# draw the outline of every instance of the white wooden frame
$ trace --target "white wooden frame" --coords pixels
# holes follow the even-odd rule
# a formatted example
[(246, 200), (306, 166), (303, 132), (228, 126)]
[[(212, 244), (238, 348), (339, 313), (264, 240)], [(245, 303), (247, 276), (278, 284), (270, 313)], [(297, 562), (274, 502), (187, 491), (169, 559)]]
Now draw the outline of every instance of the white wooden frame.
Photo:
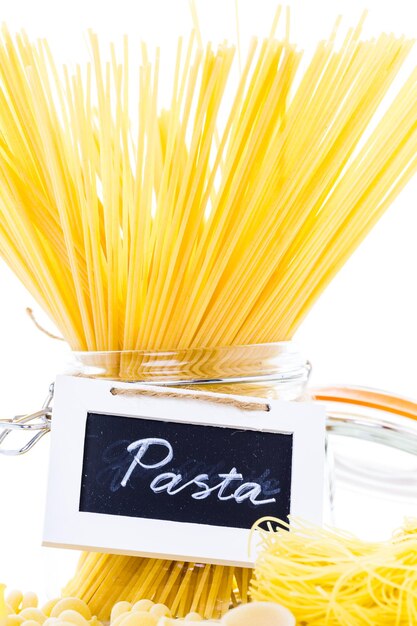
[[(116, 382), (61, 375), (56, 381), (52, 425), (52, 435), (46, 511), (43, 540), (44, 545), (114, 553), (241, 566), (252, 566), (257, 546), (249, 547), (250, 531), (244, 529), (84, 512), (79, 511), (80, 490), (83, 461), (85, 429), (87, 413), (91, 412), (141, 418), (161, 419), (189, 423), (293, 434), (293, 454), (291, 496), (291, 514), (317, 523), (321, 521), (323, 502), (325, 421), (324, 408), (310, 402), (288, 402), (269, 400), (271, 411), (247, 412), (232, 406), (218, 405), (189, 399), (155, 398), (136, 396), (112, 395), (110, 391)], [(117, 387), (140, 387), (141, 385), (117, 382)], [(235, 396), (244, 401), (248, 399)]]

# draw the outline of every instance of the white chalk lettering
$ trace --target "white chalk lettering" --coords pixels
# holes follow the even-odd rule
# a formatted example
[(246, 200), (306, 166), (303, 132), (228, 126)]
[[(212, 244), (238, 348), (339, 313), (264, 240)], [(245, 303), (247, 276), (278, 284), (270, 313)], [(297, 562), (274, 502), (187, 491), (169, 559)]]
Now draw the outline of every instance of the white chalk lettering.
[(242, 485), (237, 488), (234, 494), (235, 499), (237, 503), (240, 503), (247, 499), (248, 499), (255, 505), (260, 505), (275, 502), (275, 498), (268, 499), (264, 500), (256, 500), (257, 496), (261, 494), (262, 490), (259, 484), (249, 482)]
[[(130, 444), (127, 448), (128, 453), (137, 450), (134, 456), (134, 460), (133, 460), (121, 482), (121, 486), (125, 487), (132, 473), (137, 465), (139, 465), (143, 468), (148, 469), (158, 468), (163, 466), (170, 462), (173, 458), (173, 450), (171, 445), (167, 440), (156, 438), (148, 438), (144, 439), (138, 440)], [(150, 447), (155, 445), (164, 446), (168, 451), (164, 459), (156, 463), (147, 465), (141, 461), (143, 457)]]
[[(237, 471), (234, 466), (228, 473), (222, 473), (216, 474), (221, 481), (209, 487), (210, 478), (208, 474), (198, 474), (192, 479), (182, 484), (183, 478), (182, 473), (164, 472), (157, 475), (149, 485), (153, 493), (158, 494), (165, 492), (170, 496), (174, 496), (193, 486), (199, 489), (190, 494), (193, 499), (200, 500), (206, 499), (217, 491), (217, 498), (221, 501), (235, 500), (238, 504), (248, 500), (254, 505), (258, 506), (276, 502), (276, 498), (259, 499), (262, 493), (262, 486), (255, 482), (243, 482), (243, 475)], [(130, 479), (136, 467), (140, 467), (145, 470), (157, 469), (166, 465), (174, 458), (173, 448), (167, 440), (158, 438), (147, 438), (133, 442), (127, 447), (127, 451), (133, 454), (134, 458), (120, 484), (125, 487)], [(154, 446), (165, 448), (165, 456), (160, 460), (150, 463), (145, 463), (143, 459), (146, 454)], [(240, 483), (237, 487), (236, 482)]]
[(170, 472), (166, 472), (158, 475), (155, 479), (151, 482), (150, 487), (154, 493), (160, 493), (164, 491), (171, 493), (171, 489), (175, 487), (182, 479), (181, 475)]
[(218, 484), (210, 488), (208, 488), (203, 492), (198, 492), (193, 494), (192, 497), (196, 499), (203, 499), (207, 497), (212, 493), (217, 490), (219, 490), (218, 499), (223, 501), (235, 498), (233, 493), (228, 496), (222, 496), (225, 490), (233, 480), (243, 480), (242, 475), (237, 473), (236, 468), (234, 468), (227, 474), (218, 474), (219, 477), (224, 479)]

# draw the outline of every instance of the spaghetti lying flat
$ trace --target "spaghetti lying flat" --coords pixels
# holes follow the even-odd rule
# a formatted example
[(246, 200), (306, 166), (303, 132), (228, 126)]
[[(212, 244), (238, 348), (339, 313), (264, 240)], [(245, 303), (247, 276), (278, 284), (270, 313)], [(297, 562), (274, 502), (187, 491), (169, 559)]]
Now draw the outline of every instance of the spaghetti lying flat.
[(262, 532), (262, 550), (256, 565), (252, 594), (255, 600), (281, 602), (293, 612), (298, 623), (310, 626), (361, 626), (369, 624), (406, 626), (417, 622), (417, 520), (410, 519), (400, 531), (395, 534), (390, 542), (373, 543), (360, 540), (340, 531), (324, 529), (295, 520), (291, 520), (291, 530), (280, 529), (275, 532)]
[[(113, 45), (104, 60), (96, 34), (90, 33), (91, 62), (83, 66), (58, 68), (45, 40), (32, 42), (24, 32), (12, 37), (4, 27), (0, 45), (0, 253), (75, 350), (100, 351), (149, 351), (211, 348), (214, 360), (217, 347), (290, 339), (313, 303), (417, 169), (417, 69), (413, 70), (375, 123), (375, 118), (413, 43), (387, 34), (372, 40), (361, 39), (361, 24), (347, 33), (340, 47), (334, 34), (319, 44), (305, 67), (300, 67), (301, 53), (288, 37), (252, 40), (235, 81), (235, 48), (227, 44), (203, 46), (195, 35), (178, 42), (170, 102), (161, 104), (160, 52), (151, 53), (142, 43), (140, 60), (130, 58), (127, 38), (120, 58)], [(232, 602), (248, 599), (249, 570), (86, 553), (65, 593), (81, 597), (105, 620), (117, 599), (133, 601), (146, 596), (169, 605), (175, 615), (196, 611), (207, 617), (219, 615)], [(111, 371), (115, 378), (138, 378), (144, 358), (123, 352)]]

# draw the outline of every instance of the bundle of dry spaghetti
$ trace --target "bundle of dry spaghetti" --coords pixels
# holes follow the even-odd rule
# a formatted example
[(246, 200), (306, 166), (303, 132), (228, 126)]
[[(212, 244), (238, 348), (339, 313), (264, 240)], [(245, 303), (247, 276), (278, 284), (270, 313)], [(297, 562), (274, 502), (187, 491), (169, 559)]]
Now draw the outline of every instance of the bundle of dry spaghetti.
[(113, 604), (117, 601), (127, 601), (134, 603), (144, 598), (168, 605), (173, 615), (183, 618), (189, 613), (197, 613), (206, 618), (218, 617), (226, 613), (230, 606), (248, 602), (251, 570), (210, 564), (202, 564), (91, 553), (84, 553), (79, 564), (77, 573), (64, 590), (64, 595), (82, 598), (101, 619), (108, 619)]
[[(287, 34), (281, 41), (274, 36), (276, 21), (269, 38), (251, 42), (239, 76), (235, 77), (234, 47), (227, 44), (200, 46), (196, 36), (178, 42), (171, 100), (160, 104), (161, 54), (141, 45), (141, 59), (130, 59), (127, 39), (120, 57), (114, 45), (105, 60), (95, 33), (90, 35), (92, 62), (73, 69), (57, 67), (45, 40), (32, 42), (23, 32), (13, 37), (3, 28), (0, 46), (0, 253), (75, 350), (124, 352), (109, 357), (115, 378), (140, 378), (147, 356), (129, 351), (194, 350), (198, 361), (201, 347), (211, 348), (197, 369), (215, 370), (218, 347), (289, 339), (320, 294), (417, 169), (417, 69), (413, 70), (389, 103), (385, 97), (411, 48), (412, 41), (384, 34), (373, 40), (361, 40), (361, 24), (348, 31), (340, 46), (335, 32), (319, 45), (303, 69), (299, 68), (302, 55)], [(108, 617), (108, 608), (119, 599), (134, 601), (146, 595), (155, 601), (167, 602), (177, 616), (196, 609), (207, 617), (223, 612), (231, 601), (246, 600), (250, 571), (108, 555), (84, 554), (77, 573), (66, 592), (86, 600), (100, 617)]]
[(171, 102), (162, 109), (159, 101), (160, 61), (158, 50), (153, 60), (143, 43), (137, 99), (132, 94), (135, 84), (126, 40), (121, 60), (112, 45), (108, 62), (101, 59), (97, 37), (91, 33), (92, 64), (60, 72), (45, 41), (31, 42), (23, 32), (12, 38), (4, 28), (0, 50), (0, 253), (53, 320), (74, 350), (152, 350), (269, 342), (290, 338), (323, 289), (406, 183), (417, 168), (417, 69), (408, 77), (376, 126), (365, 133), (413, 44), (409, 40), (384, 34), (370, 41), (360, 40), (360, 26), (349, 31), (341, 47), (335, 47), (334, 36), (320, 43), (301, 76), (297, 71), (302, 55), (288, 39), (252, 41), (237, 84), (232, 79), (233, 45), (198, 47), (194, 39), (179, 41)]
[(298, 520), (291, 520), (291, 528), (288, 533), (288, 525), (279, 522), (280, 528), (274, 532), (260, 531), (262, 535), (262, 550), (256, 564), (252, 593), (254, 599), (280, 602), (294, 613), (297, 623), (310, 626), (338, 626), (391, 625), (404, 626), (417, 623), (417, 519), (405, 521), (404, 528), (397, 532), (389, 542), (373, 543), (359, 540), (341, 531), (329, 530), (303, 523)]

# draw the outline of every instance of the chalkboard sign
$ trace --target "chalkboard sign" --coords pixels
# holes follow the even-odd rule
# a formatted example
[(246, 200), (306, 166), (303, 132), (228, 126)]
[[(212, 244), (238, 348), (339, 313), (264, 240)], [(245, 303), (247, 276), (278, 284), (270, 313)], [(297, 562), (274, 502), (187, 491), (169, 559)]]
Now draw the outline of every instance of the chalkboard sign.
[(261, 516), (268, 515), (286, 520), (290, 510), (292, 455), (292, 433), (273, 433), (144, 419), (139, 419), (91, 413), (87, 417), (80, 505), (80, 511), (135, 517), (250, 529)]
[[(53, 418), (51, 455), (44, 537), (44, 544), (147, 556), (251, 566), (255, 554), (247, 552), (250, 530), (257, 519), (268, 516), (286, 520), (291, 513), (316, 522), (320, 521), (322, 503), (324, 452), (324, 414), (321, 408), (310, 403), (268, 401), (270, 411), (247, 411), (233, 406), (190, 399), (185, 389), (175, 398), (112, 395), (113, 382), (72, 377), (59, 377), (56, 384)], [(117, 383), (123, 388), (141, 390), (140, 386)]]

